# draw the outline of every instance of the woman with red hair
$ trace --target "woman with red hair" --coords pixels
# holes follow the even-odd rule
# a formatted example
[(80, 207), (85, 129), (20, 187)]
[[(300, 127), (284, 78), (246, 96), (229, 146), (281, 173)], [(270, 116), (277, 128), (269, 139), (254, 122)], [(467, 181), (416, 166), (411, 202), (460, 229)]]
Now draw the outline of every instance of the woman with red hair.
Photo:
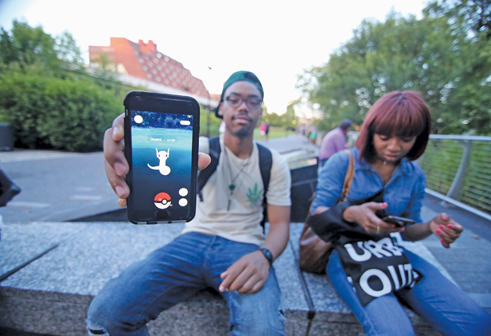
[[(403, 240), (418, 241), (432, 235), (438, 237), (443, 247), (448, 248), (461, 234), (464, 228), (442, 212), (424, 224), (420, 214), (425, 193), (425, 173), (413, 162), (423, 154), (427, 145), (431, 128), (431, 119), (428, 107), (420, 94), (413, 91), (394, 91), (383, 96), (372, 106), (365, 119), (354, 147), (350, 149), (354, 162), (354, 176), (347, 202), (338, 202), (349, 163), (349, 154), (341, 151), (330, 158), (320, 172), (315, 199), (312, 206), (313, 215), (309, 223), (316, 234), (324, 240), (333, 242), (336, 247), (329, 260), (326, 271), (337, 291), (360, 321), (367, 335), (414, 335), (413, 327), (399, 301), (403, 301), (438, 330), (450, 335), (491, 335), (491, 316), (465, 293), (425, 260), (398, 244)], [(404, 217), (414, 222), (404, 227), (387, 219), (388, 215)]]

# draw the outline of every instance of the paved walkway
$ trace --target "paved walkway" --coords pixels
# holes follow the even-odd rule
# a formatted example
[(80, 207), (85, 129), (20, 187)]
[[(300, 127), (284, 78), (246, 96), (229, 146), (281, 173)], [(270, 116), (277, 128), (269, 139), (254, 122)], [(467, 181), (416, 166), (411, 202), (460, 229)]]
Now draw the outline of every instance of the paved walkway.
[(104, 170), (102, 152), (88, 153), (69, 153), (56, 151), (34, 150), (16, 150), (9, 152), (0, 152), (0, 167), (22, 190), (6, 207), (0, 208), (0, 213), (5, 223), (27, 223), (35, 221), (44, 221), (61, 222), (77, 218), (118, 209), (116, 197), (107, 181)]

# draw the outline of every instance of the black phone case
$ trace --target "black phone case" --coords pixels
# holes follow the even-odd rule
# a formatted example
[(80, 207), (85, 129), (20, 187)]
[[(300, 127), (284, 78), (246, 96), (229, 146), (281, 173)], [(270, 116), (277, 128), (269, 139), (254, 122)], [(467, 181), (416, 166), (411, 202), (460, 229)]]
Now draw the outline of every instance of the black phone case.
[[(144, 91), (131, 91), (126, 94), (124, 101), (125, 112), (124, 125), (125, 156), (128, 162), (130, 168), (125, 180), (130, 188), (130, 194), (127, 200), (127, 213), (129, 221), (134, 224), (150, 224), (169, 223), (188, 222), (194, 218), (196, 209), (197, 172), (198, 156), (199, 123), (200, 115), (199, 103), (195, 99), (191, 97)], [(189, 190), (189, 213), (183, 218), (176, 218), (171, 211), (165, 210), (160, 210), (146, 211), (146, 215), (143, 216), (134, 206), (134, 199), (140, 196), (133, 193), (133, 164), (131, 131), (130, 109), (139, 110), (148, 110), (150, 111), (158, 105), (160, 110), (166, 108), (161, 106), (167, 104), (191, 103), (194, 107), (194, 111), (193, 116), (194, 120), (192, 142), (192, 159), (191, 174), (190, 178), (191, 182), (191, 187)], [(166, 111), (152, 111), (155, 112), (162, 112), (166, 113)]]
[(388, 216), (386, 218), (382, 218), (385, 222), (393, 224), (397, 226), (398, 227), (404, 227), (408, 225), (409, 224), (414, 224), (415, 222), (413, 220), (407, 219), (401, 217), (397, 218), (387, 218)]

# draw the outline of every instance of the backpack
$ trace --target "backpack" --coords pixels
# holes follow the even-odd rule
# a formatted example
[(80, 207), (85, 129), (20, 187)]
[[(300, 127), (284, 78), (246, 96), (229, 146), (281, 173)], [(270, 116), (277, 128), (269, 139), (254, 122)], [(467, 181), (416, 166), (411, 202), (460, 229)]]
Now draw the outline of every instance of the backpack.
[[(264, 228), (265, 223), (267, 220), (267, 203), (266, 196), (269, 185), (272, 165), (272, 154), (269, 149), (257, 143), (259, 154), (259, 164), (261, 176), (264, 185), (263, 198), (263, 219), (260, 225)], [(210, 177), (216, 170), (219, 161), (221, 150), (219, 137), (214, 137), (209, 139), (209, 154), (211, 158), (211, 161), (209, 165), (198, 174), (198, 184), (197, 189), (200, 201), (203, 202), (203, 196), (201, 191)]]

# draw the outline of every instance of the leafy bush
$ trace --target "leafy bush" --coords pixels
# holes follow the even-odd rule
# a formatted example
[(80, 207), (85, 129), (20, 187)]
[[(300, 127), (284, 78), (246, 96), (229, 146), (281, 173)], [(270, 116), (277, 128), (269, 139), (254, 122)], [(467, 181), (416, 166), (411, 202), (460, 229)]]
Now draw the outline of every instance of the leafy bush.
[(210, 111), (206, 108), (202, 106), (201, 105), (200, 114), (200, 135), (203, 136), (207, 136), (208, 130), (208, 121), (209, 123), (209, 136), (211, 137), (220, 135), (219, 134), (219, 129), (222, 119), (217, 118), (214, 111)]
[(16, 147), (36, 149), (37, 148), (49, 148), (72, 151), (88, 152), (101, 149), (104, 129), (110, 127), (113, 119), (123, 111), (122, 102), (122, 97), (116, 97), (115, 92), (102, 88), (89, 79), (64, 79), (42, 76), (36, 73), (4, 72), (0, 80), (0, 118), (10, 124), (12, 128)]

